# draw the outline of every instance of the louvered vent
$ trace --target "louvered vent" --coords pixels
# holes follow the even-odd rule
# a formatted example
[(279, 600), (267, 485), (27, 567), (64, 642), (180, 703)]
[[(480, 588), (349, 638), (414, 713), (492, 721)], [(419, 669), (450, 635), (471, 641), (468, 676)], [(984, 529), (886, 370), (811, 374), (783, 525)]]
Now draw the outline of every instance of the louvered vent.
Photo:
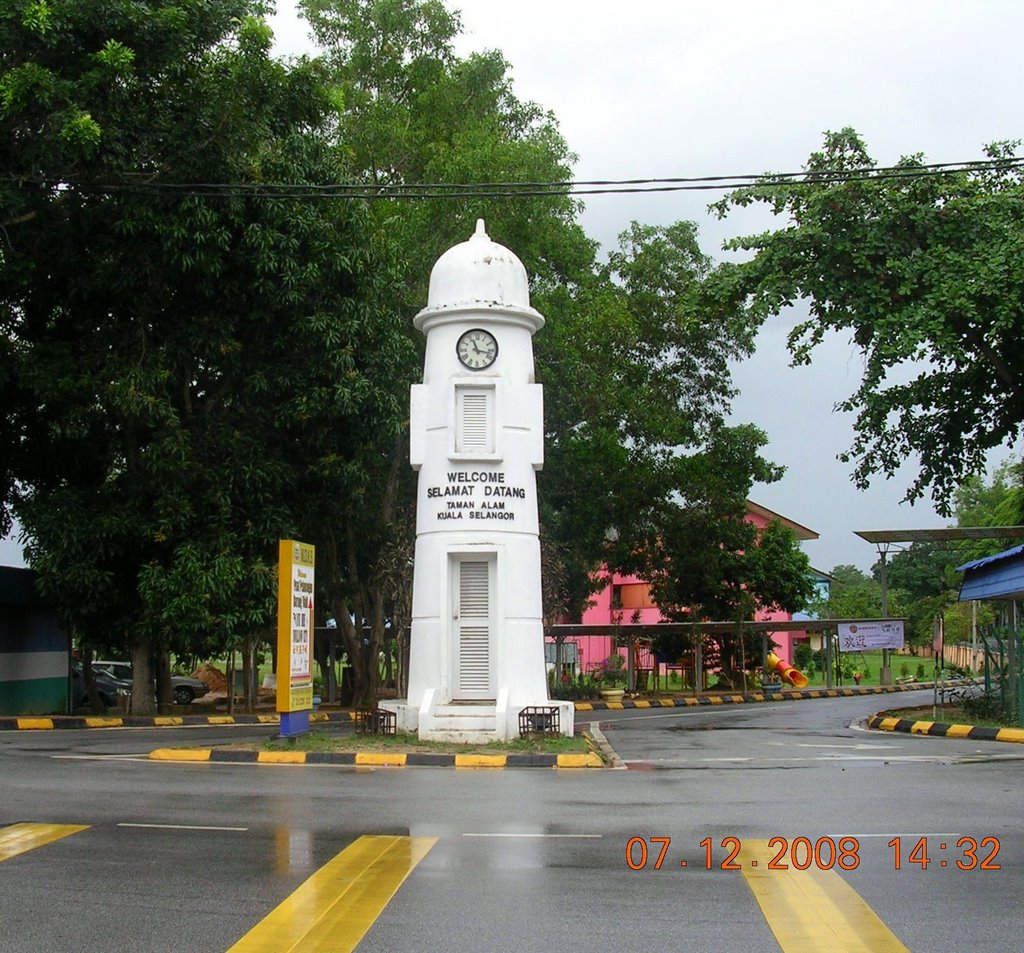
[(479, 452), (491, 454), (494, 450), (493, 400), (494, 392), (490, 389), (478, 389), (474, 390), (459, 388), (459, 412), (457, 442), (456, 448), (457, 452), (466, 453)]

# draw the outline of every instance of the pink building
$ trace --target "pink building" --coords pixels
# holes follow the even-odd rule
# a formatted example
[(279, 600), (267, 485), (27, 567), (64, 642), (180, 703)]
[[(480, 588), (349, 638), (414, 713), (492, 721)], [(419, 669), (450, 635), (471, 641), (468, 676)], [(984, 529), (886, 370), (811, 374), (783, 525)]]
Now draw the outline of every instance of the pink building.
[[(655, 624), (667, 622), (651, 598), (650, 585), (640, 577), (613, 573), (607, 575), (607, 584), (592, 597), (592, 602), (579, 621), (584, 625)], [(563, 656), (569, 660), (576, 659), (576, 671), (587, 673), (598, 669), (615, 650), (613, 636), (580, 636), (566, 641), (576, 645)], [(747, 520), (762, 529), (774, 519), (792, 531), (800, 541), (818, 539), (818, 533), (754, 502), (747, 500)], [(778, 632), (771, 635), (777, 646), (775, 652), (785, 662), (791, 662), (793, 642), (807, 637), (804, 632)], [(755, 612), (755, 621), (792, 621), (792, 613), (759, 611)], [(634, 662), (639, 669), (653, 669), (656, 663), (645, 647)], [(626, 649), (619, 648), (618, 652), (625, 657)], [(550, 661), (553, 646), (547, 649)]]

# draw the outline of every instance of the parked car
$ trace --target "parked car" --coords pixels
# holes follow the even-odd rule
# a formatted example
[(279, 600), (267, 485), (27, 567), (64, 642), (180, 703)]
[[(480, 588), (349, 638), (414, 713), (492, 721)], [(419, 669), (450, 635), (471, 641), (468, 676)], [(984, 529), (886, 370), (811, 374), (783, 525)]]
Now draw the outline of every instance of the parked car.
[[(93, 672), (98, 695), (101, 703), (106, 709), (116, 706), (123, 697), (130, 694), (131, 686), (129, 682), (119, 679), (105, 670), (94, 666)], [(75, 662), (71, 667), (72, 691), (72, 710), (81, 708), (87, 704), (84, 676), (81, 666)]]
[[(209, 691), (209, 687), (206, 682), (187, 676), (172, 675), (171, 679), (173, 699), (176, 704), (189, 704), (196, 698), (206, 695)], [(127, 681), (130, 687), (132, 680), (132, 664), (128, 662), (107, 660), (98, 660), (93, 662), (94, 669), (101, 669), (107, 672), (116, 679)]]

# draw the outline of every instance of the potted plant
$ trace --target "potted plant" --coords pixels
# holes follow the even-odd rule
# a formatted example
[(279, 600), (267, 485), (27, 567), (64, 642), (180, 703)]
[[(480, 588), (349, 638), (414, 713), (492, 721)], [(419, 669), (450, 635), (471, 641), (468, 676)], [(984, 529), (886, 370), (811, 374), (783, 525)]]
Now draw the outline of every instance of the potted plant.
[(596, 676), (600, 686), (600, 694), (605, 701), (621, 701), (624, 694), (626, 682), (626, 675), (624, 659), (619, 653), (612, 653), (601, 665)]

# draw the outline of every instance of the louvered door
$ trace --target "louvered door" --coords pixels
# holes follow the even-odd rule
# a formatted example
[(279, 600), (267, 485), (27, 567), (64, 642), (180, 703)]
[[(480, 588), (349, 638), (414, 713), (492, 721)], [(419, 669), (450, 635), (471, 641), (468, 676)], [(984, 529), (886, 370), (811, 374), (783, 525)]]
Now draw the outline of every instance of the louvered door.
[(492, 561), (484, 559), (459, 558), (455, 564), (455, 623), (456, 635), (454, 699), (489, 699), (494, 697), (492, 676), (491, 637), (493, 626), (493, 582)]

